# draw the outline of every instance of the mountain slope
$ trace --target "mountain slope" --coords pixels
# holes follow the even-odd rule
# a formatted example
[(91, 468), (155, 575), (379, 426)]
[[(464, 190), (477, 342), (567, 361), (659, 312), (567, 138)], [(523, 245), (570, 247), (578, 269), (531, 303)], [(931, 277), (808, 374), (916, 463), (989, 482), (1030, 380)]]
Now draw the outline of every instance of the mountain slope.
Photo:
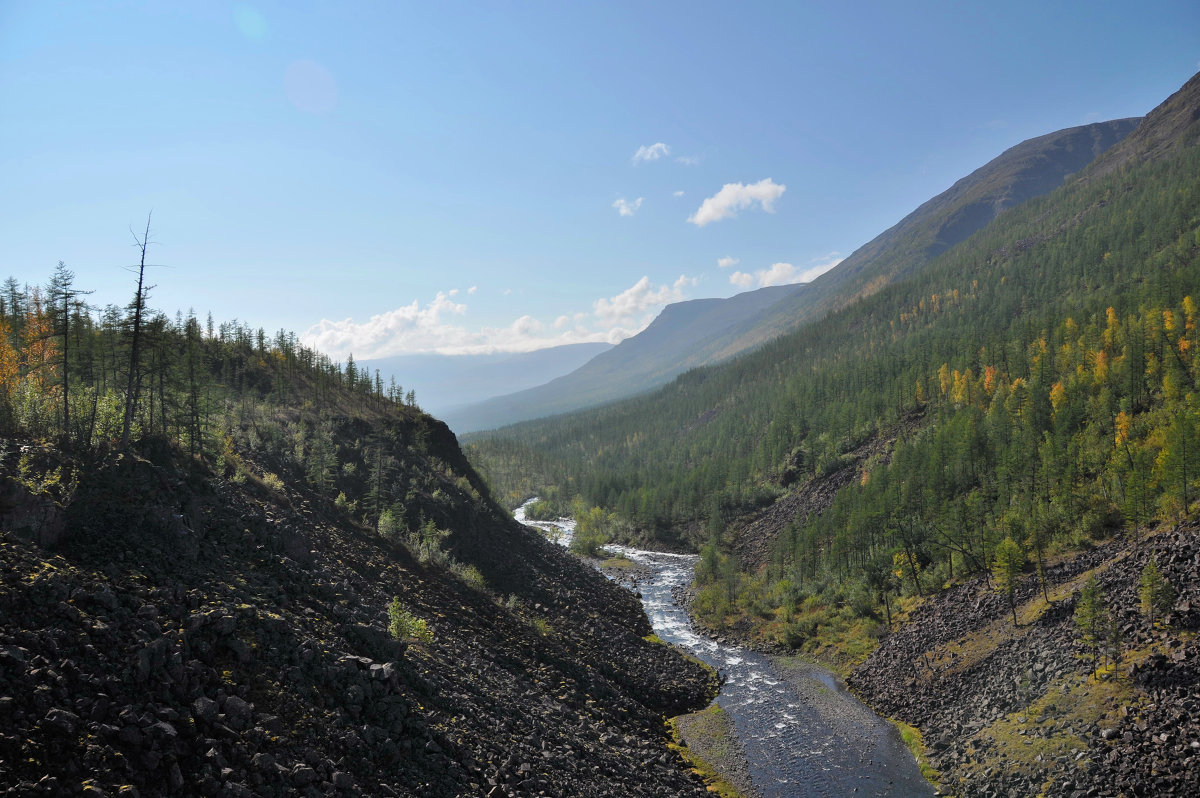
[[(1052, 195), (1020, 205), (922, 269), (827, 317), (725, 365), (693, 371), (655, 394), (578, 415), (518, 426), (504, 436), (537, 449), (585, 499), (636, 519), (656, 536), (685, 524), (700, 536), (704, 518), (739, 516), (775, 499), (787, 471), (822, 476), (848, 464), (848, 453), (928, 404), (940, 408), (957, 385), (954, 406), (989, 413), (986, 401), (1006, 379), (1032, 395), (1034, 439), (1051, 430), (1051, 376), (1088, 397), (1099, 388), (1075, 373), (1042, 371), (1029, 376), (1032, 343), (1079, 358), (1110, 364), (1117, 360), (1134, 374), (1080, 414), (1108, 413), (1106, 424), (1124, 407), (1126, 413), (1140, 412), (1165, 390), (1157, 384), (1163, 363), (1177, 369), (1184, 358), (1161, 349), (1163, 333), (1141, 317), (1153, 309), (1172, 324), (1166, 340), (1173, 341), (1185, 296), (1196, 285), (1194, 145), (1158, 158), (1155, 145), (1187, 113), (1170, 101), (1146, 118), (1142, 153), (1098, 180), (1088, 170)], [(1113, 350), (1097, 355), (1091, 338), (1097, 326), (1111, 328), (1103, 339), (1114, 342), (1118, 331), (1155, 338), (1154, 349)], [(496, 482), (503, 479), (488, 463), (486, 439), (474, 448)], [(981, 459), (954, 466), (979, 479)], [(841, 519), (853, 536), (863, 521), (847, 514)], [(1150, 463), (1162, 444), (1144, 438)], [(947, 441), (945, 449), (920, 455), (944, 457), (958, 450)], [(1142, 369), (1127, 364), (1154, 354)], [(1171, 375), (1191, 386), (1195, 376)], [(1180, 95), (1192, 96), (1195, 78)], [(1105, 155), (1094, 168), (1107, 169)]]
[(669, 306), (649, 328), (567, 376), (534, 389), (495, 399), (448, 414), (448, 421), (459, 432), (493, 428), (510, 423), (588, 407), (649, 390), (692, 368), (717, 363), (754, 348), (921, 268), (933, 258), (970, 236), (1008, 209), (1060, 187), (1067, 176), (1076, 173), (1133, 131), (1140, 119), (1130, 118), (1061, 130), (1017, 144), (927, 202), (810, 284), (762, 289), (721, 300), (706, 300)]
[[(121, 321), (89, 323), (87, 312), (73, 319), (72, 357), (56, 349), (54, 335), (0, 337), (0, 352), (17, 364), (0, 383), (0, 782), (12, 795), (563, 795), (646, 796), (706, 794), (667, 746), (663, 716), (701, 707), (716, 693), (716, 675), (655, 641), (638, 599), (513, 519), (492, 501), (446, 425), (358, 380), (283, 334), (272, 347), (240, 329), (205, 338), (194, 321), (160, 326), (142, 400), (132, 403), (130, 446), (119, 446), (122, 403), (95, 352), (120, 351)], [(36, 330), (53, 330), (45, 305), (30, 303), (28, 312), (3, 319)], [(69, 366), (75, 412), (68, 423), (58, 392)]]
[(892, 227), (854, 252), (836, 267), (813, 281), (808, 292), (793, 296), (747, 324), (717, 348), (711, 348), (711, 362), (746, 349), (880, 289), (884, 285), (912, 273), (938, 255), (972, 235), (1008, 209), (1061, 187), (1066, 176), (1076, 173), (1135, 131), (1141, 118), (1129, 118), (1065, 129), (1024, 141), (1005, 152), (922, 205)]
[(540, 385), (575, 370), (596, 356), (612, 348), (611, 344), (598, 342), (559, 346), (521, 353), (499, 353), (483, 355), (403, 355), (360, 361), (359, 366), (373, 373), (378, 368), (384, 381), (394, 378), (405, 391), (413, 390), (421, 407), (439, 418), (445, 418), (457, 408), (477, 403), (492, 397), (511, 393)]
[[(1200, 453), (1200, 180), (1200, 81), (1200, 74), (1142, 121), (1137, 142), (1105, 155), (1054, 192), (1012, 209), (923, 267), (743, 357), (684, 375), (658, 392), (594, 411), (510, 428), (505, 439), (481, 440), (470, 452), (501, 483), (492, 450), (515, 460), (521, 444), (537, 454), (543, 473), (557, 473), (559, 490), (637, 521), (646, 536), (665, 543), (685, 536), (702, 551), (692, 612), (727, 633), (860, 667), (852, 681), (881, 711), (920, 728), (954, 794), (1186, 794), (1198, 777), (1196, 710), (1200, 689), (1195, 659)], [(1176, 591), (1161, 608), (1145, 600), (1154, 570)]]
[(1200, 139), (1200, 83), (1194, 77), (1154, 110), (1154, 124), (1138, 129), (1113, 148), (1088, 171), (1087, 179), (1097, 179), (1131, 163), (1156, 161), (1169, 156), (1183, 148), (1196, 146)]
[(704, 356), (695, 351), (696, 342), (716, 337), (785, 298), (803, 290), (803, 286), (779, 286), (742, 293), (726, 299), (700, 299), (669, 305), (645, 330), (592, 359), (571, 373), (534, 388), (447, 412), (444, 419), (460, 434), (600, 404), (660, 386), (683, 371), (704, 363)]

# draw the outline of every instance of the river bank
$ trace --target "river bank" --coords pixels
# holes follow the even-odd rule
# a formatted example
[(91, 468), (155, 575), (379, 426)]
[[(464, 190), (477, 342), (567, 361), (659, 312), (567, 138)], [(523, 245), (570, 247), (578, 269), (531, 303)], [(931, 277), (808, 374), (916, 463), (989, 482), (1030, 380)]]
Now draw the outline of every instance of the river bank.
[[(639, 596), (655, 634), (717, 670), (724, 682), (715, 702), (726, 717), (719, 722), (688, 720), (675, 724), (690, 747), (694, 742), (701, 758), (735, 784), (744, 784), (743, 794), (772, 798), (819, 798), (848, 795), (891, 796), (931, 796), (935, 794), (893, 726), (849, 693), (836, 675), (818, 666), (773, 659), (733, 641), (715, 639), (697, 629), (690, 616), (684, 598), (693, 578), (697, 555), (654, 552), (611, 544), (604, 549), (617, 560), (602, 570)], [(542, 529), (567, 544), (574, 526), (567, 518), (556, 522), (540, 522)]]
[[(739, 645), (717, 641), (697, 631), (684, 606), (677, 599), (678, 590), (691, 582), (696, 556), (642, 551), (619, 545), (606, 548), (640, 567), (623, 570), (627, 579), (634, 583), (656, 634), (719, 670), (725, 681), (716, 702), (730, 719), (746, 763), (745, 770), (755, 794), (768, 798), (856, 795), (932, 796), (935, 792), (924, 779), (895, 728), (853, 697), (833, 674), (815, 666), (780, 668), (766, 656)], [(741, 756), (735, 746), (720, 759), (733, 778), (741, 771)]]

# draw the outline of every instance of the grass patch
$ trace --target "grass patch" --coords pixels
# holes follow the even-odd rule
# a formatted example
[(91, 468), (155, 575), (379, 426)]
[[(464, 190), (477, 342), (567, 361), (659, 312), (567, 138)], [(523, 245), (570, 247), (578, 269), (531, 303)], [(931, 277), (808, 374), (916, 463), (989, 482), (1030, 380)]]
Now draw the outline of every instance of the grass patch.
[[(1134, 711), (1139, 702), (1138, 693), (1127, 679), (1107, 677), (1098, 680), (1090, 675), (1071, 674), (1049, 686), (1046, 691), (1023, 708), (1000, 718), (965, 741), (968, 759), (963, 770), (980, 773), (992, 768), (1036, 780), (1046, 769), (1045, 763), (1058, 760), (1073, 762), (1081, 769), (1089, 766), (1091, 757), (1078, 755), (1089, 753), (1089, 738), (1082, 737), (1073, 730), (1115, 726), (1123, 712)], [(1150, 651), (1135, 652), (1126, 662), (1144, 659)], [(1053, 792), (1054, 785), (1048, 782), (1041, 789)]]
[(599, 563), (599, 567), (603, 569), (624, 570), (634, 569), (637, 566), (635, 562), (621, 555), (617, 555), (604, 559)]
[(874, 618), (856, 616), (848, 606), (839, 608), (820, 605), (808, 610), (792, 613), (790, 620), (784, 621), (782, 613), (777, 614), (775, 620), (763, 627), (761, 637), (783, 643), (799, 655), (825, 667), (844, 678), (877, 648), (884, 625)]
[(889, 719), (898, 730), (902, 740), (915, 759), (925, 780), (935, 787), (938, 787), (940, 783), (941, 773), (930, 764), (920, 731), (916, 728), (896, 719)]
[(701, 778), (709, 793), (726, 798), (746, 798), (745, 794), (724, 776), (713, 763), (743, 758), (743, 754), (734, 736), (731, 720), (720, 706), (714, 703), (707, 708), (698, 712), (669, 719), (667, 723), (671, 740), (668, 745), (688, 763), (689, 768)]

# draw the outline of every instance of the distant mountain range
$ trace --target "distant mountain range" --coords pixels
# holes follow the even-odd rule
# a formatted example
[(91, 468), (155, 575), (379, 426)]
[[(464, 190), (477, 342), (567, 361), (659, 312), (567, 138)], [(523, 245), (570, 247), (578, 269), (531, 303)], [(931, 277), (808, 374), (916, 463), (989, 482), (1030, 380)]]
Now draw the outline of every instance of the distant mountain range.
[(801, 285), (762, 288), (725, 299), (699, 299), (669, 305), (645, 330), (590, 360), (572, 372), (542, 385), (470, 405), (445, 413), (442, 417), (451, 428), (461, 434), (596, 405), (659, 387), (689, 368), (706, 364), (705, 355), (696, 348), (698, 342), (711, 339), (755, 317), (784, 298), (804, 289)]
[(386, 383), (392, 375), (404, 391), (413, 390), (419, 405), (429, 413), (441, 417), (451, 415), (454, 409), (496, 396), (511, 393), (542, 384), (576, 369), (593, 358), (613, 348), (611, 344), (599, 342), (558, 346), (525, 353), (499, 353), (483, 355), (439, 355), (435, 354), (403, 355), (360, 361), (359, 365), (373, 373), (377, 368)]
[(460, 434), (595, 406), (658, 388), (691, 368), (718, 363), (759, 346), (830, 310), (842, 307), (916, 271), (938, 255), (968, 238), (1008, 209), (1060, 187), (1067, 176), (1079, 171), (1133, 132), (1141, 118), (1130, 118), (1070, 128), (1031, 139), (1011, 148), (925, 203), (812, 283), (760, 289), (724, 299), (706, 299), (672, 304), (644, 331), (564, 375), (536, 387), (462, 406), (442, 416)]

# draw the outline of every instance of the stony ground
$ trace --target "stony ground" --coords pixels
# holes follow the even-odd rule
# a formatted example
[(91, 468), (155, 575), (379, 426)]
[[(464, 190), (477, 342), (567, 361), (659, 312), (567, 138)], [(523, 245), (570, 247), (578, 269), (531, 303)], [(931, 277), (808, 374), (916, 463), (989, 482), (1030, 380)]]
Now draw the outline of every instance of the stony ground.
[[(1200, 649), (1195, 636), (1200, 626), (1200, 525), (1186, 524), (1146, 539), (1114, 541), (1048, 568), (1051, 601), (1046, 603), (1032, 578), (1019, 594), (1019, 627), (1014, 628), (1005, 601), (979, 580), (956, 587), (920, 605), (901, 629), (885, 637), (877, 651), (849, 677), (849, 684), (881, 713), (899, 718), (921, 729), (946, 793), (963, 796), (1038, 795), (1097, 796), (1194, 795), (1200, 782)], [(1122, 625), (1122, 661), (1101, 680), (1092, 676), (1091, 658), (1080, 645), (1072, 617), (1080, 586), (1095, 573)], [(1153, 626), (1139, 613), (1137, 593), (1141, 570), (1152, 556), (1179, 594), (1165, 624)]]
[(718, 774), (743, 798), (758, 798), (759, 794), (752, 782), (744, 749), (737, 737), (735, 729), (729, 716), (715, 704), (700, 712), (680, 716), (674, 721), (679, 737), (690, 753), (713, 771)]
[[(450, 795), (643, 796), (704, 795), (703, 787), (667, 747), (663, 717), (704, 706), (715, 690), (714, 676), (665, 647), (642, 640), (650, 631), (637, 599), (564, 553), (500, 516), (465, 516), (450, 539), (457, 557), (480, 568), (488, 586), (475, 587), (441, 568), (416, 562), (403, 547), (382, 540), (301, 493), (274, 494), (214, 478), (168, 457), (152, 461), (128, 454), (108, 458), (83, 480), (62, 520), (62, 541), (50, 551), (13, 530), (29, 527), (29, 516), (58, 512), (6, 476), (0, 508), (0, 793), (11, 795)], [(387, 607), (393, 595), (431, 627), (433, 642), (395, 641), (387, 634)]]

